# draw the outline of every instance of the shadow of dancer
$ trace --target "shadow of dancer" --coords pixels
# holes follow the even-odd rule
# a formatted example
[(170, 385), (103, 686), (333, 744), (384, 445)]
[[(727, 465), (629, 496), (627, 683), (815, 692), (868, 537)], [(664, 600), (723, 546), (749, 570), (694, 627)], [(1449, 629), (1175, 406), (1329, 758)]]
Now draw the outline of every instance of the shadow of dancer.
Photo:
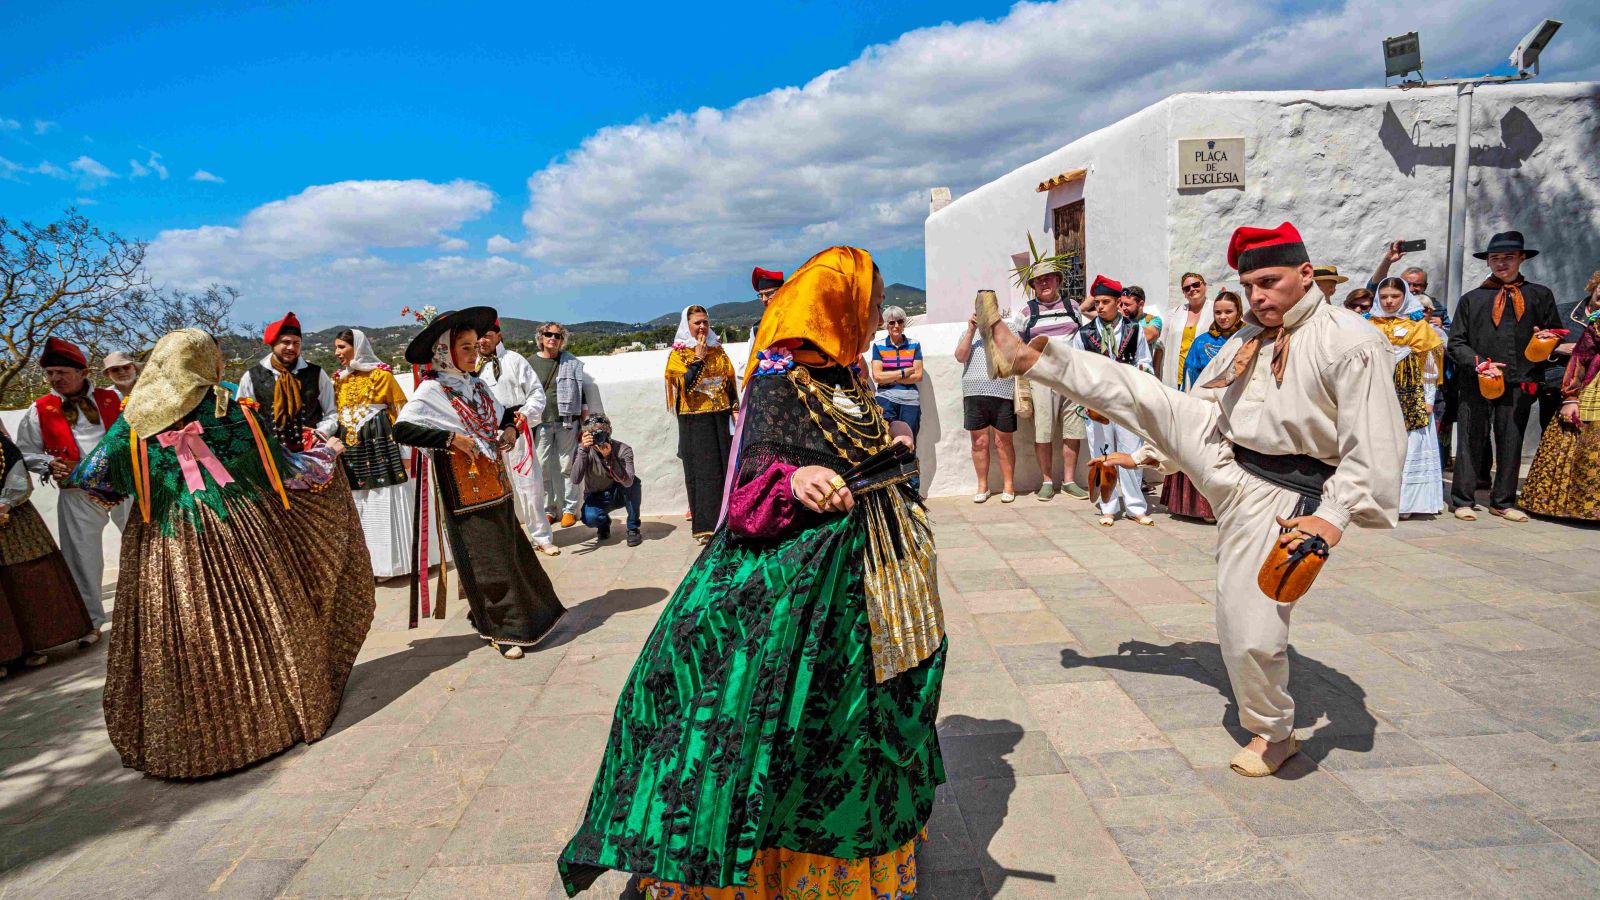
[[(974, 851), (980, 855), (976, 862), (991, 895), (997, 894), (1008, 878), (1055, 884), (1057, 878), (1049, 873), (1007, 868), (988, 849), (1008, 815), (1011, 796), (1016, 787), (1016, 772), (1007, 758), (1023, 738), (1024, 728), (1010, 720), (987, 720), (964, 715), (942, 716), (938, 725), (949, 783), (943, 787), (928, 828), (930, 841), (918, 855), (920, 880), (936, 883), (941, 873), (966, 868), (965, 860), (943, 858), (940, 851), (958, 853), (965, 841), (948, 836), (952, 823), (945, 819), (952, 811), (958, 812)], [(955, 796), (955, 810), (950, 810), (949, 796)]]
[[(1372, 750), (1377, 721), (1365, 705), (1365, 691), (1344, 673), (1315, 659), (1289, 647), (1290, 693), (1295, 702), (1295, 728), (1310, 731), (1302, 734), (1302, 755), (1319, 762), (1333, 749), (1364, 753)], [(1240, 725), (1238, 711), (1219, 646), (1213, 642), (1176, 642), (1166, 646), (1132, 639), (1121, 643), (1116, 654), (1087, 657), (1070, 648), (1061, 650), (1063, 668), (1090, 666), (1137, 676), (1149, 675), (1183, 677), (1215, 689), (1227, 703), (1220, 723), (1243, 747), (1253, 736)], [(1297, 777), (1305, 771), (1285, 766), (1278, 777)], [(1125, 679), (1116, 679), (1126, 687)]]

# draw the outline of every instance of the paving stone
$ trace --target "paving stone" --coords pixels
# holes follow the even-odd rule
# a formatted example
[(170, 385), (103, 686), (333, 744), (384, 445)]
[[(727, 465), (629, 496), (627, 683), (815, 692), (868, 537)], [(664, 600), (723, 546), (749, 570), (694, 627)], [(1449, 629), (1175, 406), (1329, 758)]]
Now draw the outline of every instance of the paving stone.
[(1324, 735), (1320, 732), (1302, 743), (1305, 748), (1321, 766), (1333, 771), (1340, 771), (1423, 766), (1440, 763), (1441, 759), (1435, 753), (1405, 734), (1394, 732), (1385, 732), (1366, 735)]
[(1274, 838), (1266, 842), (1281, 863), (1300, 883), (1311, 887), (1317, 897), (1363, 899), (1378, 897), (1394, 900), (1401, 898), (1437, 898), (1449, 900), (1467, 895), (1466, 886), (1422, 849), (1391, 829), (1328, 835), (1308, 835)]
[(1102, 753), (1089, 756), (1072, 756), (1067, 759), (1067, 769), (1075, 777), (1087, 796), (1096, 799), (1179, 793), (1203, 790), (1204, 786), (1186, 759), (1172, 748)]
[(1396, 717), (1392, 719), (1401, 730), (1418, 739), (1472, 736), (1510, 733), (1518, 730), (1516, 726), (1481, 709), (1469, 709), (1423, 713)]
[(1093, 804), (1101, 820), (1107, 827), (1124, 826), (1145, 826), (1206, 820), (1235, 818), (1234, 813), (1207, 789), (1201, 789), (1182, 793), (1119, 797), (1092, 800)]
[(481, 790), (433, 857), (433, 864), (439, 866), (467, 866), (533, 863), (556, 856), (572, 836), (588, 798), (590, 784), (547, 786), (523, 785), (501, 785)]
[(1432, 850), (1441, 850), (1473, 847), (1544, 843), (1556, 840), (1555, 835), (1498, 797), (1484, 793), (1372, 802), (1370, 806), (1419, 846)]
[(1116, 826), (1109, 830), (1144, 886), (1155, 888), (1194, 884), (1278, 878), (1288, 874), (1270, 850), (1236, 818), (1142, 826)]
[(981, 632), (989, 642), (997, 646), (1012, 644), (1050, 644), (1063, 646), (1076, 644), (1072, 633), (1051, 613), (1042, 609), (1030, 612), (997, 613), (980, 616), (978, 622)]
[(428, 868), (409, 896), (413, 900), (454, 900), (458, 898), (482, 898), (486, 900), (517, 897), (534, 898), (543, 896), (553, 863), (542, 864), (496, 865)]
[(506, 747), (484, 781), (488, 785), (561, 784), (590, 784), (599, 765), (611, 727), (611, 716), (586, 715), (554, 718), (524, 718), (515, 728)]
[(981, 872), (975, 868), (924, 872), (920, 867), (920, 854), (919, 857), (918, 886), (917, 897), (932, 900), (983, 900), (990, 896)]
[(1543, 821), (1544, 825), (1585, 851), (1592, 857), (1600, 861), (1600, 815), (1595, 817), (1564, 819), (1547, 819)]
[(1385, 822), (1328, 773), (1317, 770), (1304, 753), (1286, 762), (1273, 778), (1244, 778), (1228, 769), (1200, 769), (1200, 777), (1256, 834), (1266, 837), (1362, 830), (1384, 827)]
[(1424, 741), (1442, 756), (1473, 778), (1535, 818), (1566, 818), (1589, 815), (1600, 806), (1600, 771), (1581, 757), (1564, 748), (1553, 746), (1530, 733), (1505, 734), (1432, 739)]
[(947, 776), (950, 780), (977, 778), (1011, 778), (1034, 775), (1059, 774), (1067, 771), (1067, 767), (1052, 747), (1047, 736), (1041, 732), (1002, 731), (996, 732), (940, 737), (940, 745), (945, 761)]
[(398, 754), (390, 767), (357, 803), (343, 822), (342, 826), (359, 828), (390, 827), (422, 828), (455, 824), (505, 750), (505, 743), (451, 746), (412, 746)]
[(1543, 844), (1545, 845), (1477, 848), (1441, 852), (1435, 855), (1445, 866), (1459, 876), (1469, 885), (1475, 896), (1508, 900), (1559, 899), (1593, 896), (1600, 881), (1600, 864), (1569, 844)]
[(1572, 648), (1578, 644), (1573, 640), (1530, 621), (1514, 618), (1508, 618), (1503, 620), (1461, 622), (1444, 624), (1439, 627), (1464, 641), (1490, 651), (1507, 651)]
[(259, 859), (307, 859), (365, 794), (360, 790), (298, 794), (267, 794), (246, 814), (222, 828), (197, 854), (203, 857), (218, 856)]
[(284, 893), (297, 897), (310, 897), (391, 894), (405, 894), (415, 887), (427, 868), (431, 857), (450, 835), (450, 828), (441, 826), (428, 828), (335, 829), (299, 871)]
[(1026, 588), (980, 591), (969, 592), (964, 595), (969, 610), (976, 616), (984, 616), (995, 613), (1017, 613), (1043, 611), (1044, 607), (1037, 594)]
[[(1017, 685), (1061, 683), (1108, 680), (1111, 676), (1106, 670), (1092, 665), (1063, 665), (1064, 659), (1076, 660), (1082, 656), (1083, 648), (1074, 641), (1065, 646), (1054, 644), (1021, 644), (1003, 645), (995, 650), (1007, 673)], [(1078, 655), (1070, 657), (1063, 655), (1067, 649)]]
[(1029, 707), (1059, 753), (1065, 756), (1084, 755), (1120, 750), (1135, 750), (1166, 746), (1167, 740), (1131, 699), (1112, 682), (1085, 682), (1076, 684), (1032, 685), (1022, 688)]
[(326, 737), (298, 756), (293, 765), (280, 772), (271, 789), (276, 792), (289, 793), (349, 790), (370, 787), (387, 767), (394, 757), (422, 731), (422, 726), (384, 726), (367, 728), (352, 728)]
[(940, 737), (999, 732), (1009, 733), (1039, 730), (1039, 725), (1020, 689), (1003, 678), (954, 678), (947, 676), (942, 687), (938, 731)]
[(1484, 787), (1453, 766), (1445, 764), (1398, 768), (1342, 770), (1334, 772), (1336, 778), (1348, 787), (1357, 798), (1369, 805), (1380, 801), (1425, 799), (1460, 794), (1486, 793)]
[(1285, 879), (1266, 881), (1233, 881), (1150, 889), (1149, 894), (1150, 900), (1293, 900), (1310, 897), (1294, 881)]
[[(954, 783), (955, 791), (985, 883), (991, 895), (1137, 897), (1143, 889), (1071, 775), (1049, 775), (1009, 779), (976, 779)], [(1050, 822), (1049, 828), (1038, 827), (1041, 822)]]

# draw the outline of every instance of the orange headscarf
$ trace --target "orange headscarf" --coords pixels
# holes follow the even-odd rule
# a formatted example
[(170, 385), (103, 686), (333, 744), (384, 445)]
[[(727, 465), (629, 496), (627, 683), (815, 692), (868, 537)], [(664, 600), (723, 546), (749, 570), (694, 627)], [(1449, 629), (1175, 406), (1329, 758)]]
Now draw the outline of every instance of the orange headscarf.
[(745, 377), (749, 378), (759, 362), (758, 353), (776, 346), (793, 347), (804, 341), (819, 352), (820, 359), (805, 360), (806, 353), (797, 354), (802, 362), (831, 363), (846, 366), (858, 361), (869, 320), (874, 266), (868, 251), (836, 245), (817, 254), (796, 270), (770, 300), (751, 346)]

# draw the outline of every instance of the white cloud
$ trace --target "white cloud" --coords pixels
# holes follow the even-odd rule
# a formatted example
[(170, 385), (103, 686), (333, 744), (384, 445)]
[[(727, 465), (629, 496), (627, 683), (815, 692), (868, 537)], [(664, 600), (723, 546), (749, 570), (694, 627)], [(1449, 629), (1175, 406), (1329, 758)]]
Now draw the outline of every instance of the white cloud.
[(102, 186), (108, 181), (118, 177), (114, 172), (96, 160), (86, 155), (82, 155), (68, 165), (68, 169), (77, 174), (80, 186), (87, 190)]
[(79, 197), (74, 200), (74, 204), (81, 206), (90, 206), (97, 205), (98, 201), (89, 197)]
[(130, 172), (129, 179), (135, 179), (154, 174), (161, 180), (167, 180), (169, 176), (169, 169), (160, 162), (161, 154), (153, 151), (147, 151), (149, 158), (142, 164), (135, 160), (129, 160)]
[(204, 169), (197, 169), (190, 179), (198, 182), (217, 183), (224, 183), (224, 179)]
[[(455, 255), (469, 244), (451, 232), (490, 211), (496, 197), (483, 185), (465, 180), (446, 183), (411, 181), (350, 181), (310, 187), (296, 195), (254, 208), (235, 225), (214, 225), (162, 231), (150, 245), (146, 265), (159, 283), (189, 287), (220, 281), (238, 286), (253, 303), (304, 303), (306, 297), (317, 297), (323, 309), (341, 308), (347, 301), (391, 317), (403, 303), (433, 302), (442, 307), (458, 305), (462, 296), (509, 298), (526, 289), (530, 273), (524, 264), (499, 258), (473, 259)], [(435, 247), (453, 255), (418, 261), (397, 261), (386, 258), (381, 251)], [(514, 281), (521, 285), (515, 292), (508, 285)]]
[[(1220, 0), (1198, 15), (1193, 3), (1176, 0), (1068, 0), (1056, 3), (1017, 3), (1003, 18), (927, 27), (865, 50), (855, 59), (798, 87), (781, 87), (726, 108), (704, 108), (602, 129), (528, 179), (525, 254), (549, 264), (597, 271), (612, 259), (595, 248), (623, 246), (656, 276), (687, 278), (761, 260), (796, 260), (835, 240), (881, 249), (917, 246), (921, 239), (929, 187), (950, 186), (959, 194), (1174, 92), (1194, 90), (1343, 87), (1381, 84), (1381, 38), (1395, 29), (1392, 6), (1375, 0), (1297, 7)], [(1433, 71), (1481, 71), (1499, 64), (1521, 31), (1507, 25), (1504, 41), (1483, 41), (1481, 32), (1531, 15), (1513, 0), (1461, 0), (1406, 7), (1404, 25), (1421, 30)], [(1595, 15), (1568, 8), (1566, 29), (1551, 50), (1567, 52), (1565, 67), (1545, 63), (1547, 75), (1597, 67), (1581, 53), (1595, 38)]]
[(33, 133), (37, 136), (42, 136), (58, 128), (58, 123), (48, 120), (35, 119), (32, 123)]
[(129, 175), (130, 179), (135, 179), (149, 175), (151, 170), (136, 160), (129, 159), (130, 174)]
[(499, 234), (490, 237), (486, 244), (486, 249), (489, 254), (507, 254), (515, 252), (519, 246), (517, 243)]
[(0, 130), (16, 130), (21, 128), (21, 124), (18, 120), (6, 118), (0, 118)]

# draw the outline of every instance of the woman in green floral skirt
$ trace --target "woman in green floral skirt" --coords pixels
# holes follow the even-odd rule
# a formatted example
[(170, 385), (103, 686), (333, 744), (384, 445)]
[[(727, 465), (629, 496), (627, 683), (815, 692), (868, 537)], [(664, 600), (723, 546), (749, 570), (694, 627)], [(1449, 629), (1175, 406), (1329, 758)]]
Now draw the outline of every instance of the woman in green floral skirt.
[(911, 445), (909, 428), (885, 423), (855, 365), (876, 333), (884, 282), (866, 251), (836, 246), (813, 257), (772, 299), (754, 342), (724, 522), (669, 602), (622, 691), (584, 821), (558, 861), (567, 891), (575, 896), (608, 868), (637, 873), (655, 898), (779, 898), (797, 894), (845, 898), (906, 898), (916, 893), (916, 847), (944, 774), (935, 728), (946, 643), (936, 588), (933, 542), (926, 514), (905, 482), (914, 466), (847, 485), (842, 475), (898, 442)]

